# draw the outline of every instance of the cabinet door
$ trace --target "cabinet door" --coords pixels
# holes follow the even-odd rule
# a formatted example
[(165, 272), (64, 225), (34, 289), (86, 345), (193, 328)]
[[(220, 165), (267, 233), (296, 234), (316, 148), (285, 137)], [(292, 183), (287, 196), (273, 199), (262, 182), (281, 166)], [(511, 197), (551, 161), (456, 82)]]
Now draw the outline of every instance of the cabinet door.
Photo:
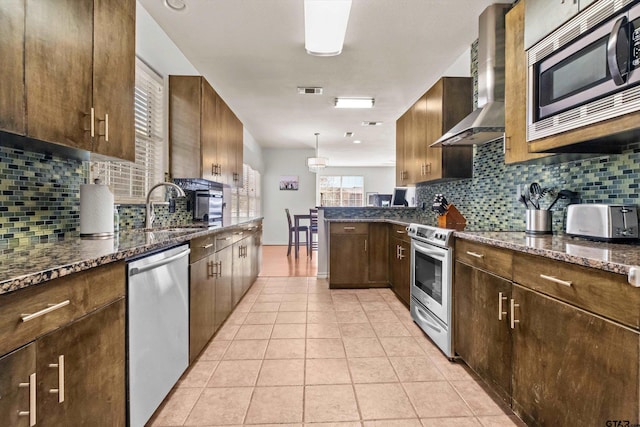
[(390, 279), (392, 288), (398, 297), (408, 306), (410, 303), (410, 243), (394, 238), (390, 238), (390, 249), (389, 253), (390, 263)]
[(387, 284), (389, 280), (389, 270), (388, 266), (389, 262), (388, 243), (389, 239), (388, 234), (388, 224), (380, 223), (371, 223), (369, 226), (369, 241), (367, 245), (368, 257), (368, 278), (371, 283)]
[(541, 154), (529, 153), (528, 144), (526, 138), (526, 96), (527, 60), (524, 48), (524, 24), (525, 2), (538, 0), (520, 0), (508, 13), (505, 18), (505, 70), (507, 70), (505, 74), (505, 136), (504, 140), (505, 154), (505, 163), (509, 164), (547, 156), (549, 154)]
[(425, 181), (438, 179), (442, 177), (442, 162), (441, 164), (442, 151), (442, 147), (430, 147), (429, 145), (433, 143), (443, 135), (443, 127), (442, 123), (443, 119), (442, 113), (443, 103), (443, 80), (441, 79), (428, 90), (425, 97), (426, 109), (428, 112), (426, 119), (425, 164)]
[[(36, 355), (35, 344), (32, 343), (0, 358), (0, 417), (5, 426), (26, 427), (30, 425), (30, 416), (34, 414), (27, 414), (32, 407), (30, 399), (30, 387), (31, 381), (35, 388), (36, 374)], [(38, 412), (36, 412), (36, 422), (39, 421)], [(36, 411), (38, 411), (36, 403)]]
[(229, 246), (215, 253), (215, 259), (218, 264), (215, 291), (215, 329), (217, 330), (232, 310), (232, 286), (233, 264), (233, 255), (232, 246)]
[(187, 178), (202, 177), (205, 172), (202, 168), (201, 139), (201, 104), (202, 90), (201, 77), (195, 76), (169, 76), (169, 137), (170, 173), (172, 178)]
[(92, 151), (101, 154), (135, 162), (134, 115), (135, 66), (135, 16), (136, 4), (135, 0), (94, 0), (93, 69), (93, 103), (96, 119), (96, 132)]
[(425, 94), (414, 103), (410, 110), (410, 120), (411, 124), (410, 128), (411, 134), (409, 145), (405, 146), (405, 167), (408, 171), (409, 177), (408, 184), (414, 184), (426, 180), (426, 160), (427, 152), (426, 137), (427, 107)]
[(52, 142), (85, 150), (91, 150), (90, 119), (90, 112), (92, 105), (93, 19), (93, 0), (58, 0), (56, 1), (29, 1), (26, 13), (25, 66), (26, 101), (28, 122), (27, 127), (27, 135), (39, 140)]
[(512, 297), (519, 306), (515, 308), (515, 317), (518, 321), (513, 332), (513, 409), (529, 425), (559, 426), (564, 425), (607, 425), (607, 420), (628, 420), (632, 426), (638, 423), (639, 403), (638, 387), (639, 383), (639, 333), (520, 286), (514, 284)]
[(406, 113), (396, 121), (396, 167), (395, 165), (396, 173), (396, 186), (402, 186), (406, 185), (405, 176), (405, 169), (404, 154), (406, 142), (405, 141), (405, 129)]
[[(216, 121), (218, 129), (217, 145), (218, 155), (218, 161), (222, 174), (215, 179), (219, 182), (231, 185), (232, 181), (232, 165), (230, 160), (233, 148), (232, 137), (232, 112), (222, 98), (218, 95), (216, 106)], [(235, 155), (233, 158), (235, 164)]]
[(24, 96), (25, 92), (24, 75), (24, 62), (23, 57), (24, 53), (25, 21), (25, 0), (2, 0), (0, 4), (0, 59), (0, 78), (2, 82), (0, 86), (0, 130), (8, 131), (16, 134), (25, 135), (25, 111)]
[[(511, 335), (507, 315), (508, 299), (511, 293), (511, 282), (491, 274), (456, 261), (454, 276), (454, 350), (480, 377), (487, 381), (503, 400), (510, 403), (511, 385)], [(499, 307), (502, 303), (502, 320), (499, 320)], [(504, 298), (500, 301), (500, 292)]]
[(206, 80), (202, 79), (202, 92), (201, 127), (201, 162), (202, 178), (208, 179), (214, 181), (219, 181), (219, 171), (217, 141), (219, 131), (217, 127), (216, 116), (217, 100), (218, 96), (214, 90)]
[(235, 156), (235, 171), (236, 175), (235, 177), (234, 186), (239, 188), (244, 186), (244, 175), (243, 152), (243, 125), (241, 121), (234, 115), (234, 149), (233, 149)]
[(212, 255), (190, 265), (190, 279), (189, 338), (189, 358), (191, 362), (196, 358), (213, 335), (215, 331), (215, 293), (214, 256)]
[[(81, 425), (85, 426), (94, 425), (124, 426), (126, 409), (125, 396), (125, 302), (123, 298), (56, 331), (37, 340), (37, 370), (38, 426), (46, 426)], [(60, 367), (60, 355), (64, 358), (63, 367)], [(57, 388), (59, 392), (51, 392)]]
[(241, 241), (234, 243), (232, 247), (233, 257), (233, 268), (232, 291), (232, 307), (236, 306), (242, 297), (243, 293), (245, 278), (245, 271), (244, 267), (245, 265), (243, 256), (245, 239), (241, 240)]
[(351, 285), (355, 287), (368, 287), (368, 255), (367, 251), (368, 239), (368, 235), (364, 234), (332, 234), (330, 237), (330, 285)]

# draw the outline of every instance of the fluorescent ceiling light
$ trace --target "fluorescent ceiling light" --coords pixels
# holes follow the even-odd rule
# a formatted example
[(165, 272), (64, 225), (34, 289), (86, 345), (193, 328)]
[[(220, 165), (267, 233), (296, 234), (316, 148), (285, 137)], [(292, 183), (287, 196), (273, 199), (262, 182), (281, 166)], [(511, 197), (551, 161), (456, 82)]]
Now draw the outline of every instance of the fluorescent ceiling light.
[(335, 108), (372, 108), (374, 105), (374, 98), (335, 98)]
[(359, 144), (363, 141), (359, 140), (354, 140), (353, 143), (355, 144)]
[(305, 27), (305, 48), (308, 54), (318, 56), (334, 56), (340, 54), (343, 46), (352, 0), (304, 0)]

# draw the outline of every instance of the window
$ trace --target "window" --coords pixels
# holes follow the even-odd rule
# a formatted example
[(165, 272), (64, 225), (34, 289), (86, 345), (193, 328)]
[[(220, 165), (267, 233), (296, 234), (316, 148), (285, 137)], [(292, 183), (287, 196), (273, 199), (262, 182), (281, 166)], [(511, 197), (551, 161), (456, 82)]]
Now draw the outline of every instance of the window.
[[(91, 161), (91, 180), (99, 178), (105, 183), (109, 185), (114, 194), (116, 203), (144, 203), (147, 192), (153, 185), (164, 180), (163, 168), (164, 160), (164, 132), (163, 128), (164, 112), (163, 83), (162, 78), (136, 58), (134, 107), (135, 121), (135, 163), (124, 161)], [(159, 191), (154, 195), (154, 200), (163, 200), (163, 192)]]
[(320, 190), (320, 202), (321, 206), (354, 207), (364, 206), (364, 178), (361, 176), (320, 176), (319, 184)]
[(261, 183), (260, 172), (253, 170), (248, 164), (243, 164), (243, 187), (232, 189), (232, 216), (242, 218), (246, 217), (253, 218), (261, 215), (261, 196), (260, 187)]

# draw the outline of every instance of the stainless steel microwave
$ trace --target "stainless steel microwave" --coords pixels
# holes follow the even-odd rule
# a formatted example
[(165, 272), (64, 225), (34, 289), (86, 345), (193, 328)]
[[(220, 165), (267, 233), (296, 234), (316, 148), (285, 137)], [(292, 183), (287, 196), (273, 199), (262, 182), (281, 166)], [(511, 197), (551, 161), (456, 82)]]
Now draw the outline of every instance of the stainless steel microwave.
[(528, 50), (527, 140), (532, 141), (620, 116), (640, 109), (640, 0), (600, 0), (588, 8)]

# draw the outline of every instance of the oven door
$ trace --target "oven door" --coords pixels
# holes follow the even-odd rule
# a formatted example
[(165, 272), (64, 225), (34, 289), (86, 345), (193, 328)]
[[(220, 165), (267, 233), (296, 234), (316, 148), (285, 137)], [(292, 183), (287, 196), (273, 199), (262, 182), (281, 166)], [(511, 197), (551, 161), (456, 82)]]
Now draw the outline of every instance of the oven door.
[(450, 250), (421, 242), (413, 239), (411, 245), (411, 296), (417, 299), (430, 311), (447, 325), (449, 324), (450, 312), (451, 270), (452, 266)]
[(631, 49), (629, 35), (628, 15), (624, 13), (615, 17), (546, 58), (534, 66), (534, 100), (536, 104), (534, 122), (593, 101), (626, 87), (630, 64)]

